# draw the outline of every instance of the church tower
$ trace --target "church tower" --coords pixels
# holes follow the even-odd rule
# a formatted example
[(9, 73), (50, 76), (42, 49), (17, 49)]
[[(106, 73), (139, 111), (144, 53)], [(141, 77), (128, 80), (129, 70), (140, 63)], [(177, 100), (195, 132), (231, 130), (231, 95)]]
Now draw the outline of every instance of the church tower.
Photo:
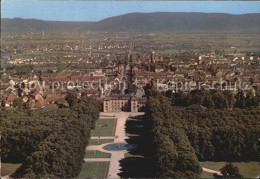
[(153, 65), (155, 58), (155, 51), (152, 51), (151, 54), (151, 62)]

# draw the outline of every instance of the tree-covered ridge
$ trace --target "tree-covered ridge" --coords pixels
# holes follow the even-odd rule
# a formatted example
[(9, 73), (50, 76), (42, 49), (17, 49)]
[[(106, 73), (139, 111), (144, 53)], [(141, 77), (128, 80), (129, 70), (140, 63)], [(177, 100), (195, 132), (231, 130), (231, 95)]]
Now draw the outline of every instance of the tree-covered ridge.
[(194, 12), (196, 13), (176, 12), (156, 12), (152, 13), (132, 13), (106, 18), (100, 21), (94, 22), (85, 22), (47, 21), (31, 19), (26, 19), (16, 18), (12, 19), (2, 18), (2, 32), (13, 32), (36, 31), (43, 31), (41, 30), (50, 31), (91, 31), (126, 32), (151, 32), (194, 31), (201, 31), (203, 32), (221, 30), (221, 31), (252, 30), (259, 30), (259, 21), (260, 17), (259, 13), (245, 14), (237, 15), (221, 13), (202, 13)]
[(2, 135), (1, 146), (2, 144), (1, 154), (3, 162), (18, 162), (23, 164), (15, 173), (13, 177), (24, 178), (56, 177), (67, 178), (77, 177), (80, 171), (85, 152), (85, 148), (88, 143), (91, 129), (94, 128), (95, 121), (98, 119), (100, 105), (98, 101), (89, 98), (85, 98), (70, 108), (59, 109), (48, 111), (38, 110), (12, 109), (4, 111), (1, 111)]
[(146, 140), (147, 138), (147, 157), (153, 165), (153, 169), (155, 177), (199, 177), (201, 169), (197, 160), (228, 161), (247, 161), (258, 160), (259, 150), (260, 122), (260, 112), (258, 107), (252, 107), (244, 109), (234, 108), (211, 109), (198, 111), (190, 110), (177, 110), (172, 106), (173, 98), (167, 98), (165, 95), (154, 92), (150, 92), (154, 95), (149, 96), (146, 109), (145, 124), (147, 131)]

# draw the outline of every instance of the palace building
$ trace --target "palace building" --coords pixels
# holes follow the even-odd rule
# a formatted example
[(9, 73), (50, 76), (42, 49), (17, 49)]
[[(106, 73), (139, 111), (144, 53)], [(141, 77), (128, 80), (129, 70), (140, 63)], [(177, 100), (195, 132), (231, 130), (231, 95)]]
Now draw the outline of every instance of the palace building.
[(117, 112), (122, 111), (137, 112), (144, 106), (146, 105), (146, 98), (144, 97), (138, 97), (127, 95), (116, 95), (112, 96), (103, 98), (103, 112)]

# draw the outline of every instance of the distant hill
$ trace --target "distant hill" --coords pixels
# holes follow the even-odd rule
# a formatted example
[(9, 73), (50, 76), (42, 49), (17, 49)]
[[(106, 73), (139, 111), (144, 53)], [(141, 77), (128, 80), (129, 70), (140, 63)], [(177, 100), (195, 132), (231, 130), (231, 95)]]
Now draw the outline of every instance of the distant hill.
[(210, 13), (176, 13), (158, 12), (156, 13), (134, 13), (113, 17), (108, 18), (100, 21), (96, 23), (96, 26), (108, 30), (133, 31), (137, 30), (138, 31), (175, 31), (206, 30), (235, 30), (258, 29), (260, 26), (260, 14), (250, 14), (238, 15)]
[(79, 22), (59, 21), (47, 21), (34, 19), (30, 19), (14, 18), (15, 19), (2, 18), (1, 21), (1, 30), (4, 32), (10, 32), (29, 31), (44, 31), (42, 30), (49, 31), (76, 31), (80, 30), (87, 29), (94, 23), (92, 22)]
[(260, 13), (254, 14), (233, 15), (229, 14), (219, 13), (186, 13), (164, 12), (158, 12), (154, 13), (133, 13), (107, 18), (97, 22), (64, 22), (46, 21), (31, 19), (22, 19), (18, 18), (12, 19), (2, 19), (2, 31), (13, 31), (44, 30), (48, 31), (48, 30), (81, 31), (85, 31), (89, 30), (96, 31), (197, 31), (230, 30), (260, 30)]

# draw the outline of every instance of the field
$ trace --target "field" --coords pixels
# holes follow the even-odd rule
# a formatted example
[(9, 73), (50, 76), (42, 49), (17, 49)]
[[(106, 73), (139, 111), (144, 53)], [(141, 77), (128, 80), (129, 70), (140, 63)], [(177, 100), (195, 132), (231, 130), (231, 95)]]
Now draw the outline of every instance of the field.
[(21, 164), (17, 164), (5, 163), (1, 163), (1, 176), (4, 176), (9, 175), (14, 173), (17, 168), (21, 166)]
[[(243, 175), (244, 178), (257, 178), (255, 177), (259, 176), (259, 163), (257, 162), (234, 162), (233, 165), (238, 167), (241, 175)], [(200, 162), (200, 164), (201, 166), (206, 168), (215, 170), (219, 171), (226, 163), (227, 162)], [(203, 172), (202, 177), (203, 178), (214, 178), (213, 175), (205, 172)]]
[(109, 166), (109, 162), (87, 162), (82, 165), (81, 171), (78, 177), (79, 178), (107, 178), (108, 170)]
[(90, 136), (113, 136), (115, 135), (115, 131), (116, 127), (117, 119), (113, 118), (109, 119), (99, 119), (96, 123), (96, 127), (94, 131), (92, 131), (92, 135)]
[(91, 139), (89, 143), (89, 145), (99, 145), (107, 143), (111, 143), (115, 140), (111, 139)]
[(110, 153), (106, 153), (94, 150), (90, 150), (92, 151), (86, 151), (85, 156), (85, 158), (110, 158), (111, 156), (111, 154)]

